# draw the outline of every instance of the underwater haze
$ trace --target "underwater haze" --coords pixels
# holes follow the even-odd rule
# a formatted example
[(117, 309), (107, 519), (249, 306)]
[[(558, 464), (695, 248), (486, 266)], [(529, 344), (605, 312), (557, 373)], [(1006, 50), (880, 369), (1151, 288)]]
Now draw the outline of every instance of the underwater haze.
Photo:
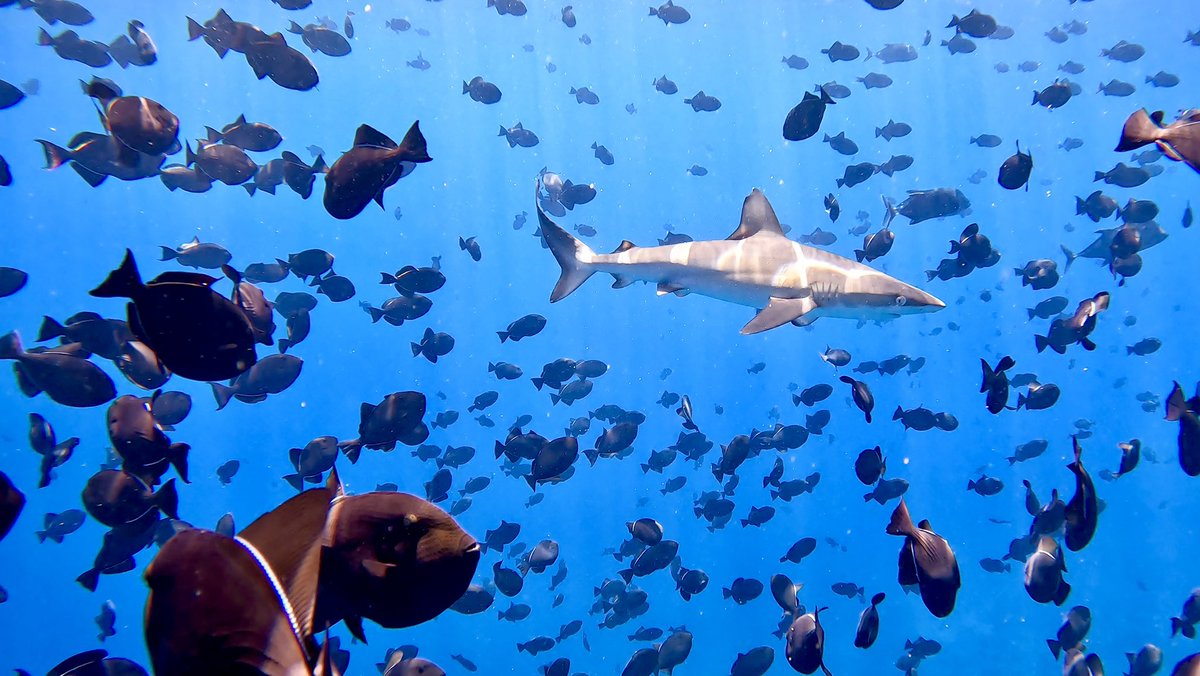
[[(286, 349), (298, 378), (261, 390), (195, 376), (139, 386), (94, 348), (45, 366), (53, 353), (0, 353), (0, 467), (27, 502), (0, 546), (2, 667), (41, 675), (73, 655), (100, 648), (150, 669), (163, 648), (147, 648), (145, 569), (164, 545), (151, 541), (134, 563), (102, 571), (94, 592), (76, 581), (92, 565), (111, 525), (96, 518), (80, 492), (111, 461), (110, 397), (70, 407), (27, 381), (47, 378), (77, 392), (85, 356), (114, 382), (116, 395), (151, 397), (156, 389), (188, 394), (191, 413), (174, 424), (160, 424), (172, 442), (187, 443), (187, 476), (163, 464), (154, 479), (175, 480), (179, 521), (209, 530), (231, 513), (237, 531), (297, 495), (290, 451), (330, 435), (342, 442), (335, 473), (349, 496), (394, 489), (432, 501), (481, 544), (504, 522), (521, 526), (511, 545), (485, 546), (470, 582), (495, 599), (481, 613), (434, 607), (436, 617), (415, 627), (363, 623), (367, 644), (337, 622), (328, 633), (349, 651), (348, 674), (383, 674), (390, 649), (451, 674), (1124, 673), (1131, 653), (1161, 647), (1162, 673), (1196, 652), (1200, 545), (1194, 522), (1200, 380), (1192, 337), (1200, 145), (1181, 113), (1200, 103), (1200, 18), (1193, 1), (1167, 0), (575, 1), (568, 22), (563, 5), (518, 0), (84, 2), (95, 19), (68, 26), (63, 0), (0, 1), (0, 78), (25, 94), (0, 113), (0, 148), (12, 185), (0, 187), (0, 266), (28, 273), (27, 283), (0, 301), (0, 334), (16, 330), (26, 351), (76, 341), (44, 333), (84, 311), (125, 322), (127, 298), (90, 295), (121, 264), (127, 248), (145, 281), (172, 272), (206, 273), (216, 282), (187, 278), (194, 292), (230, 298), (238, 272), (276, 303), (281, 292), (312, 294), (311, 331)], [(364, 405), (418, 391), (427, 402), (415, 427), (357, 455)], [(139, 154), (120, 133), (129, 115), (113, 101), (144, 97), (178, 117), (178, 145)], [(195, 309), (137, 300), (143, 344), (186, 361), (195, 335), (149, 334)], [(295, 84), (265, 40), (243, 43), (218, 57), (237, 33), (219, 19), (276, 32), (317, 70), (315, 87)], [(99, 67), (64, 58), (61, 32), (71, 29), (123, 63), (137, 19), (153, 41), (130, 62)], [(514, 441), (578, 437), (579, 458), (536, 478)], [(56, 441), (80, 439), (42, 487), (30, 413), (52, 425)], [(272, 127), (283, 138), (266, 150), (239, 150), (224, 128), (239, 119)], [(497, 589), (495, 565), (514, 571), (543, 540), (557, 543), (557, 560)], [(1116, 153), (1127, 120), (1142, 108), (1159, 142)], [(197, 155), (189, 179), (212, 187), (168, 190), (163, 167)], [(855, 648), (861, 615), (881, 591), (877, 639)], [(289, 318), (276, 306), (273, 342), (256, 346), (259, 365), (288, 338)], [(805, 614), (820, 609), (824, 653), (802, 642)], [(55, 515), (83, 509), (74, 532), (42, 539)], [(112, 154), (112, 174), (93, 188), (88, 153)], [(320, 249), (333, 263), (302, 279), (300, 252)], [(351, 51), (338, 57), (305, 45), (340, 32)], [(1073, 607), (1091, 611), (1082, 636), (1060, 632)], [(380, 275), (445, 283), (400, 293)], [(125, 96), (80, 92), (93, 78), (110, 78)], [(287, 150), (296, 157), (269, 170), (301, 174), (296, 188), (264, 167)], [(435, 360), (427, 329), (453, 337), (453, 347)], [(402, 141), (418, 120), (430, 160)], [(252, 263), (279, 263), (276, 282), (247, 272)], [(1034, 600), (1026, 558), (1052, 598)], [(184, 528), (151, 514), (160, 541)], [(738, 658), (764, 646), (774, 654), (757, 668)], [(96, 621), (107, 601), (116, 609), (110, 637)], [(912, 520), (889, 535), (901, 498)], [(793, 581), (801, 610), (774, 593)], [(149, 160), (135, 181), (118, 173)]]

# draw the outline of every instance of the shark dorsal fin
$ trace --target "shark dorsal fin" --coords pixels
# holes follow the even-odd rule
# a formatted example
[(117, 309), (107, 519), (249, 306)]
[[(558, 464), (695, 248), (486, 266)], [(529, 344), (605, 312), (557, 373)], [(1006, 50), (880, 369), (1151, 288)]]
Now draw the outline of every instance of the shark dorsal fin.
[(635, 247), (635, 246), (631, 241), (627, 240), (623, 240), (617, 248), (612, 253), (620, 253), (631, 249)]
[(731, 240), (741, 240), (764, 232), (780, 236), (785, 236), (773, 209), (762, 192), (755, 188), (744, 202), (739, 227), (726, 239)]

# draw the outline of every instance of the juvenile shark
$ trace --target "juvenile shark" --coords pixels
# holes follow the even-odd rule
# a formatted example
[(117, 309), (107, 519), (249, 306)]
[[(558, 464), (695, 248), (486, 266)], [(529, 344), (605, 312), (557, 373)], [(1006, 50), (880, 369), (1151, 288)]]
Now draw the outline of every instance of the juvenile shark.
[(754, 189), (744, 201), (740, 224), (726, 240), (695, 241), (656, 247), (637, 247), (626, 239), (612, 254), (599, 254), (552, 221), (538, 205), (541, 235), (561, 267), (561, 275), (551, 295), (551, 303), (565, 298), (597, 271), (614, 275), (613, 288), (622, 288), (638, 281), (657, 283), (658, 295), (695, 293), (760, 309), (740, 333), (754, 334), (789, 323), (804, 327), (822, 316), (870, 320), (880, 320), (902, 315), (933, 312), (946, 307), (939, 299), (872, 268), (843, 257), (790, 240), (784, 234), (771, 206), (761, 190)]

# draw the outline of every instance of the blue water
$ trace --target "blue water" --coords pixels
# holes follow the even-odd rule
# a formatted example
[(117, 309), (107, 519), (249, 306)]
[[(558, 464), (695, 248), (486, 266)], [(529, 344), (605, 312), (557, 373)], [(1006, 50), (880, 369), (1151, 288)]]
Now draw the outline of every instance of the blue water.
[[(666, 27), (639, 3), (576, 1), (574, 30), (559, 22), (559, 6), (532, 3), (526, 17), (499, 16), (480, 0), (362, 4), (319, 0), (310, 11), (287, 12), (263, 0), (225, 7), (236, 18), (272, 31), (355, 10), (354, 53), (339, 59), (312, 55), (322, 79), (317, 91), (295, 93), (256, 79), (237, 53), (220, 60), (202, 41), (187, 43), (185, 14), (204, 22), (220, 3), (91, 2), (96, 18), (80, 35), (108, 41), (141, 18), (159, 46), (157, 65), (93, 70), (34, 44), (41, 21), (32, 11), (0, 10), (0, 77), (15, 83), (37, 77), (42, 92), (1, 113), (0, 151), (12, 167), (15, 184), (0, 191), (0, 264), (28, 271), (28, 287), (0, 303), (3, 330), (16, 329), (31, 343), (44, 314), (62, 319), (83, 309), (123, 317), (123, 302), (86, 296), (131, 247), (146, 277), (178, 266), (155, 262), (159, 249), (198, 238), (230, 248), (236, 268), (318, 246), (357, 287), (355, 299), (337, 305), (321, 297), (310, 338), (294, 350), (306, 362), (297, 384), (263, 403), (215, 410), (208, 385), (174, 378), (166, 387), (191, 393), (195, 410), (171, 437), (191, 444), (191, 484), (180, 486), (182, 519), (206, 528), (231, 511), (240, 527), (289, 497), (287, 450), (320, 435), (355, 436), (360, 405), (409, 388), (429, 395), (427, 422), (444, 409), (464, 416), (428, 443), (477, 447), (476, 458), (455, 473), (455, 493), (473, 475), (493, 478), (458, 521), (478, 539), (504, 519), (522, 524), (521, 543), (554, 538), (570, 571), (555, 609), (548, 573), (529, 577), (518, 600), (535, 609), (522, 623), (497, 622), (505, 597), (480, 616), (452, 612), (407, 631), (366, 626), (370, 646), (354, 645), (350, 673), (373, 673), (386, 648), (410, 643), (451, 673), (463, 673), (449, 655), (463, 654), (485, 673), (528, 673), (562, 655), (577, 673), (616, 674), (639, 645), (625, 639), (639, 627), (687, 626), (696, 644), (679, 674), (724, 674), (739, 653), (764, 644), (777, 651), (772, 673), (789, 673), (770, 591), (743, 607), (721, 597), (732, 579), (785, 573), (802, 584), (801, 603), (825, 610), (826, 664), (836, 674), (891, 674), (907, 639), (936, 638), (944, 649), (921, 665), (920, 673), (1058, 673), (1046, 646), (1070, 605), (1088, 605), (1094, 618), (1087, 644), (1115, 672), (1146, 641), (1162, 646), (1169, 666), (1196, 649), (1168, 624), (1197, 581), (1191, 481), (1176, 463), (1175, 426), (1134, 398), (1147, 390), (1164, 401), (1173, 379), (1192, 389), (1191, 317), (1200, 309), (1190, 289), (1197, 234), (1178, 227), (1188, 198), (1200, 206), (1195, 173), (1164, 158), (1164, 172), (1136, 190), (1090, 182), (1129, 155), (1112, 152), (1126, 116), (1141, 107), (1173, 113), (1194, 104), (1198, 49), (1181, 41), (1200, 16), (1186, 0), (1153, 4), (1010, 0), (979, 6), (1016, 32), (1010, 40), (977, 40), (977, 52), (951, 56), (940, 44), (970, 3), (912, 0), (885, 14), (861, 2), (687, 3), (691, 22)], [(862, 209), (878, 229), (885, 196), (944, 186), (961, 188), (973, 204), (971, 215), (896, 227), (896, 247), (875, 265), (944, 299), (945, 311), (878, 325), (833, 319), (741, 337), (750, 309), (696, 296), (659, 298), (642, 284), (618, 292), (598, 277), (557, 305), (547, 303), (558, 267), (535, 237), (534, 181), (542, 167), (596, 187), (599, 197), (557, 221), (599, 230), (590, 245), (606, 252), (623, 239), (649, 245), (671, 229), (701, 239), (722, 239), (736, 227), (742, 199), (760, 186), (795, 237), (820, 226), (839, 235), (830, 249), (847, 257), (862, 241), (846, 232)], [(217, 184), (208, 194), (168, 193), (157, 179), (90, 188), (67, 168), (45, 172), (37, 137), (63, 144), (78, 130), (100, 131), (94, 108), (76, 84), (96, 73), (172, 109), (190, 140), (241, 115), (278, 128), (293, 153), (318, 144), (332, 163), (364, 122), (397, 139), (418, 119), (433, 156), (352, 221), (334, 221), (315, 197), (304, 202), (282, 186), (275, 197)], [(143, 569), (157, 548), (138, 554), (138, 571), (102, 578), (95, 594), (73, 582), (98, 550), (104, 528), (91, 519), (61, 545), (34, 539), (44, 513), (81, 507), (78, 492), (107, 456), (103, 408), (78, 410), (23, 396), (10, 379), (0, 389), (0, 463), (30, 500), (12, 533), (0, 543), (2, 665), (41, 673), (71, 654), (100, 646), (92, 619), (107, 598), (117, 605), (117, 631), (102, 647), (148, 665), (142, 634)], [(808, 410), (791, 406), (789, 384), (833, 383), (832, 422), (801, 448), (784, 454), (787, 480), (822, 473), (815, 493), (772, 504), (761, 484), (777, 453), (769, 450), (741, 466), (734, 522), (713, 533), (692, 514), (694, 496), (719, 487), (708, 470), (718, 446), (699, 469), (680, 459), (661, 476), (638, 469), (649, 453), (676, 442), (680, 419), (655, 402), (664, 391), (690, 395), (700, 428), (716, 445), (778, 421), (803, 424)], [(1030, 479), (1041, 499), (1075, 489), (1066, 465), (1079, 418), (1095, 422), (1083, 454), (1106, 506), (1092, 544), (1066, 556), (1072, 593), (1064, 608), (1035, 605), (1023, 591), (1020, 562), (1004, 575), (982, 571), (979, 558), (1000, 558), (1028, 525), (1021, 480)], [(647, 414), (631, 458), (580, 465), (530, 509), (526, 482), (503, 475), (490, 450), (521, 413), (547, 438), (605, 402)], [(929, 518), (957, 553), (963, 584), (954, 613), (940, 621), (895, 582), (899, 539), (883, 533), (894, 504), (864, 503), (852, 460), (875, 444), (888, 455), (888, 476), (907, 478), (913, 518)], [(1074, 199), (1101, 187), (1122, 204), (1130, 197), (1155, 200), (1168, 240), (1143, 254), (1145, 269), (1120, 288), (1105, 267), (1081, 258), (1051, 292), (1022, 288), (1011, 268), (1085, 247), (1097, 225), (1073, 212)], [(603, 552), (626, 538), (625, 522), (648, 516), (661, 521), (686, 565), (709, 573), (708, 590), (684, 603), (666, 570), (636, 581), (650, 596), (650, 612), (614, 630), (597, 628), (592, 589), (624, 567)], [(1036, 354), (1033, 340), (1050, 322), (1027, 319), (1026, 308), (1051, 295), (1067, 295), (1071, 306), (1103, 289), (1114, 295), (1094, 334), (1097, 351)], [(437, 257), (448, 280), (426, 317), (399, 327), (372, 323), (357, 303), (390, 298), (377, 274)], [(1050, 410), (986, 413), (978, 363), (1007, 355), (1063, 392)], [(854, 92), (827, 110), (821, 133), (844, 131), (861, 146), (854, 159), (839, 156), (817, 137), (791, 144), (780, 137), (781, 120), (807, 89), (834, 79)], [(918, 374), (864, 375), (876, 397), (875, 423), (867, 425), (820, 354), (828, 346), (846, 348), (857, 362), (903, 354), (928, 360)], [(402, 448), (337, 465), (349, 492), (365, 492), (386, 481), (419, 495), (436, 469)], [(529, 385), (542, 364), (558, 357), (601, 359), (612, 366), (587, 398), (567, 409)], [(948, 282), (923, 280), (963, 228), (974, 221), (1002, 253), (1000, 264)], [(29, 412), (46, 415), (60, 436), (83, 441), (48, 489), (36, 489), (38, 461), (25, 440)], [(878, 642), (868, 652), (851, 647), (861, 602), (834, 595), (829, 586), (844, 580), (886, 593)], [(818, 51), (836, 39), (867, 51), (895, 41), (918, 45), (917, 61), (831, 63)], [(1084, 64), (1081, 95), (1054, 112), (1028, 103), (1068, 59)], [(848, 163), (883, 162), (896, 153), (916, 158), (912, 169), (841, 190), (833, 183)], [(897, 405), (951, 412), (961, 424), (953, 433), (907, 431), (890, 417)], [(1028, 191), (1004, 192), (994, 176), (1018, 140), (1036, 162)], [(576, 637), (535, 658), (514, 646), (579, 618), (591, 651)], [(1116, 443), (1136, 437), (1157, 457), (1115, 483), (1098, 479), (1120, 461)], [(434, 366), (410, 353), (426, 326), (455, 336), (455, 350)], [(535, 338), (500, 345), (494, 333), (527, 312), (545, 315), (549, 325)], [(477, 75), (499, 85), (504, 99), (486, 107), (461, 94), (461, 82)], [(465, 412), (475, 395), (494, 388), (501, 395), (486, 429)], [(495, 132), (520, 121), (542, 139), (534, 149), (510, 148)], [(1130, 64), (1097, 57), (1120, 39), (1145, 45), (1146, 56)], [(1048, 439), (1046, 455), (1011, 467), (1005, 459), (1020, 442)], [(821, 543), (803, 564), (778, 563), (792, 542), (809, 535)], [(980, 468), (1006, 485), (994, 498), (963, 490)], [(779, 512), (765, 528), (742, 528), (735, 519), (770, 502)], [(681, 102), (699, 89), (722, 100), (718, 112), (697, 114)], [(521, 365), (527, 377), (498, 383), (485, 367), (499, 359)], [(890, 119), (911, 123), (913, 134), (886, 143), (872, 132)], [(1088, 31), (1056, 45), (1042, 34), (1074, 18)], [(1128, 99), (1097, 95), (1096, 86), (1115, 78), (1138, 86)], [(891, 88), (867, 91), (854, 79), (872, 71), (889, 74)], [(1142, 82), (1161, 69), (1180, 75), (1182, 85), (1159, 89)], [(229, 458), (242, 462), (231, 486), (220, 486), (214, 470)], [(1125, 349), (1148, 336), (1162, 339), (1162, 349), (1145, 358)], [(484, 256), (477, 264), (456, 246), (458, 237), (477, 236)], [(843, 214), (832, 226), (821, 206), (825, 193), (836, 192)], [(585, 85), (600, 95), (597, 106), (579, 105), (567, 91)], [(382, 25), (396, 16), (430, 33), (394, 33)], [(606, 145), (617, 161), (606, 167), (593, 157), (592, 142)], [(650, 83), (666, 73), (680, 93), (660, 95)], [(991, 150), (967, 142), (985, 131), (1004, 140)], [(488, 584), (495, 553), (484, 556), (474, 582)], [(664, 498), (663, 481), (685, 475), (687, 487)], [(799, 72), (779, 62), (794, 52), (812, 64)], [(306, 290), (293, 276), (266, 292)], [(424, 72), (404, 66), (420, 52), (433, 66)], [(122, 394), (139, 392), (106, 363)], [(589, 448), (604, 425), (596, 421), (580, 445)], [(1070, 153), (1057, 148), (1066, 136), (1084, 140)], [(1035, 73), (1016, 69), (1025, 60), (1041, 62)]]

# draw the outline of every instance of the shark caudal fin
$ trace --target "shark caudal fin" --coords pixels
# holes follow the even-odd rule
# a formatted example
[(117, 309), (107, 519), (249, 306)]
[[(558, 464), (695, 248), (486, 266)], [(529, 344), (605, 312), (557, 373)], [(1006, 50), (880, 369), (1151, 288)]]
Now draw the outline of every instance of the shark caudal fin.
[(595, 255), (594, 251), (551, 220), (538, 203), (537, 208), (542, 239), (551, 251), (561, 267), (561, 275), (550, 296), (550, 302), (556, 302), (568, 296), (586, 281), (594, 272), (590, 265)]

